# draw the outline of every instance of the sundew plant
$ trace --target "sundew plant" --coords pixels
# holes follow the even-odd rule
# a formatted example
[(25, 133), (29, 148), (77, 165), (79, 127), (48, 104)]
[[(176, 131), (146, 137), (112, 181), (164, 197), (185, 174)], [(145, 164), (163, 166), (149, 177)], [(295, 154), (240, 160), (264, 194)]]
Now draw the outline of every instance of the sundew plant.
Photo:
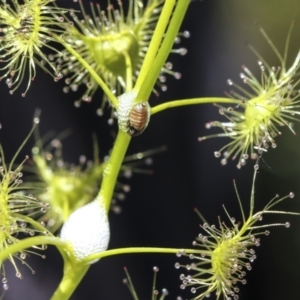
[(1, 299), (84, 299), (183, 300), (222, 299), (226, 300), (251, 299), (298, 299), (299, 245), (299, 157), (300, 83), (299, 0), (258, 1), (210, 0), (199, 1), (181, 0), (66, 1), (62, 0), (1, 0), (0, 5), (0, 77), (1, 81), (0, 192), (0, 279), (2, 283)]

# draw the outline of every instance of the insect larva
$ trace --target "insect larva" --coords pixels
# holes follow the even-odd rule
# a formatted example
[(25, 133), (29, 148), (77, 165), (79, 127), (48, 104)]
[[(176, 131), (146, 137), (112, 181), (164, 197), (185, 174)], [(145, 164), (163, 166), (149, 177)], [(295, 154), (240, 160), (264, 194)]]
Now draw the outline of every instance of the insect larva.
[(150, 111), (148, 102), (144, 102), (142, 103), (136, 104), (131, 110), (129, 114), (128, 126), (129, 130), (128, 131), (129, 135), (134, 136), (136, 136), (142, 133), (147, 126), (149, 121), (150, 115)]

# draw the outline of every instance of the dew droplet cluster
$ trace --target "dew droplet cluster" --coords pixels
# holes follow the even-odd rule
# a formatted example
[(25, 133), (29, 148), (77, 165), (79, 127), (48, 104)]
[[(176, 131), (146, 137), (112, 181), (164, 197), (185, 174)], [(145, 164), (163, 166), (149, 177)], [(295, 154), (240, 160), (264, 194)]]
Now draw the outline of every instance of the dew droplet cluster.
[[(281, 198), (277, 195), (267, 204), (263, 210), (256, 213), (253, 212), (254, 202), (254, 186), (256, 175), (258, 168), (255, 168), (251, 195), (251, 210), (247, 219), (246, 219), (240, 202), (243, 222), (237, 222), (235, 218), (231, 217), (228, 212), (224, 207), (225, 212), (229, 219), (229, 225), (219, 219), (219, 228), (206, 222), (200, 225), (204, 233), (200, 233), (192, 243), (193, 246), (197, 248), (194, 253), (188, 253), (183, 249), (176, 254), (177, 258), (186, 257), (192, 262), (185, 264), (175, 262), (175, 269), (183, 269), (187, 272), (179, 275), (181, 282), (180, 288), (184, 290), (189, 288), (191, 293), (196, 295), (196, 299), (203, 299), (215, 293), (219, 298), (221, 295), (226, 299), (239, 300), (239, 284), (246, 284), (247, 280), (245, 279), (246, 273), (252, 269), (252, 264), (257, 257), (254, 248), (260, 246), (261, 240), (260, 236), (268, 236), (270, 232), (267, 227), (281, 226), (289, 228), (290, 223), (258, 224), (263, 221), (262, 216), (268, 212), (282, 214), (293, 214), (288, 212), (271, 210), (273, 206), (286, 199), (295, 197), (292, 192)], [(204, 218), (199, 214), (203, 220)]]
[[(164, 300), (169, 294), (168, 290), (165, 288), (163, 288), (160, 292), (158, 289), (157, 290), (155, 286), (157, 275), (158, 271), (159, 273), (159, 268), (156, 266), (154, 266), (153, 269), (154, 277), (153, 282), (154, 284), (152, 290), (151, 298), (149, 297), (150, 299), (155, 300)], [(135, 300), (139, 300), (140, 299), (137, 294), (135, 290), (134, 285), (132, 281), (128, 271), (127, 268), (124, 268), (126, 274), (126, 278), (123, 279), (123, 283), (127, 286), (130, 292), (134, 298)], [(184, 300), (180, 297), (177, 297), (176, 300)]]
[[(0, 30), (1, 44), (0, 59), (5, 65), (1, 69), (2, 73), (0, 79), (5, 79), (5, 82), (9, 89), (9, 93), (12, 94), (19, 88), (23, 80), (28, 76), (26, 90), (21, 94), (24, 98), (36, 75), (36, 64), (40, 67), (47, 73), (52, 75), (55, 81), (57, 81), (62, 78), (62, 74), (51, 60), (39, 49), (49, 47), (48, 42), (57, 42), (52, 36), (52, 32), (61, 33), (65, 30), (63, 24), (65, 12), (68, 10), (59, 8), (51, 4), (52, 0), (47, 0), (35, 1), (25, 0), (21, 6), (16, 0), (12, 6), (3, 1), (0, 7), (0, 11), (4, 11), (0, 15)], [(60, 52), (52, 47), (50, 48), (58, 53)]]
[[(285, 60), (287, 52), (282, 57), (262, 28), (259, 29), (279, 59), (281, 65), (277, 67), (271, 67), (261, 59), (257, 62), (261, 72), (261, 79), (256, 78), (253, 74), (246, 66), (242, 66), (243, 71), (240, 76), (246, 88), (238, 85), (230, 79), (226, 80), (229, 86), (235, 88), (227, 94), (230, 98), (235, 98), (238, 104), (234, 107), (225, 107), (218, 105), (220, 115), (226, 118), (227, 122), (217, 121), (208, 122), (205, 126), (208, 129), (216, 127), (221, 129), (224, 132), (208, 136), (200, 137), (199, 141), (214, 137), (229, 137), (231, 141), (219, 150), (214, 152), (215, 157), (220, 158), (222, 153), (221, 164), (226, 165), (230, 157), (233, 161), (237, 159), (237, 168), (244, 166), (249, 158), (256, 160), (258, 156), (266, 152), (271, 148), (276, 148), (277, 144), (274, 139), (281, 135), (279, 127), (286, 126), (295, 134), (291, 120), (297, 120), (293, 117), (300, 114), (297, 109), (300, 100), (299, 95), (299, 82), (300, 52), (298, 52), (294, 61), (289, 69), (287, 69)], [(254, 53), (260, 57), (252, 46), (250, 46)], [(288, 50), (288, 43), (285, 49)]]
[[(43, 202), (39, 198), (28, 192), (28, 189), (23, 182), (23, 173), (24, 165), (30, 157), (26, 156), (22, 163), (16, 166), (15, 161), (21, 148), (28, 139), (39, 122), (39, 110), (37, 110), (34, 117), (32, 129), (20, 148), (8, 166), (4, 159), (3, 149), (0, 144), (0, 154), (1, 158), (0, 169), (0, 209), (1, 213), (0, 220), (0, 250), (3, 251), (10, 245), (17, 244), (22, 235), (30, 237), (37, 235), (50, 235), (43, 227), (43, 224), (36, 226), (31, 220), (36, 216), (46, 213), (50, 208), (49, 203)], [(35, 272), (30, 266), (27, 261), (29, 256), (33, 254), (45, 259), (45, 255), (40, 254), (35, 250), (44, 250), (45, 246), (36, 246), (34, 251), (30, 250), (24, 250), (10, 255), (9, 259), (15, 269), (16, 277), (22, 279), (22, 274), (16, 262), (20, 262), (24, 265), (34, 274)], [(2, 275), (3, 291), (8, 290), (9, 286), (7, 280), (4, 263), (0, 262), (0, 270)]]
[[(86, 61), (101, 77), (115, 95), (121, 95), (126, 89), (128, 79), (131, 83), (135, 82), (141, 68), (143, 60), (146, 54), (152, 35), (154, 29), (163, 5), (163, 1), (149, 1), (146, 6), (140, 1), (133, 1), (126, 13), (123, 10), (123, 6), (122, 1), (118, 1), (118, 7), (114, 7), (111, 3), (105, 12), (99, 4), (90, 3), (91, 16), (85, 9), (82, 1), (79, 1), (80, 9), (82, 13), (83, 19), (79, 19), (75, 10), (70, 12), (70, 17), (64, 37), (67, 43), (77, 50)], [(70, 56), (67, 51), (62, 51), (61, 54), (52, 55), (51, 59), (56, 61), (56, 67), (64, 77), (64, 81), (66, 85), (62, 90), (66, 93), (71, 91), (76, 92), (80, 86), (85, 86), (85, 93), (74, 103), (77, 108), (84, 102), (91, 102), (98, 87), (98, 85), (88, 72), (78, 61), (74, 56)], [(154, 93), (158, 95), (160, 90), (164, 92), (167, 90), (166, 79), (166, 75), (170, 75), (177, 79), (181, 78), (181, 73), (174, 71), (172, 62), (166, 62), (161, 71)], [(128, 56), (130, 61), (132, 72), (132, 78), (126, 78), (126, 65), (124, 57), (124, 51)], [(99, 116), (103, 115), (104, 110), (106, 106), (110, 106), (109, 100), (104, 95), (101, 105), (96, 111)], [(189, 38), (190, 34), (187, 30), (179, 33), (175, 41), (175, 45), (179, 44), (182, 38)], [(187, 52), (187, 48), (173, 48), (171, 53), (178, 54), (184, 56)]]

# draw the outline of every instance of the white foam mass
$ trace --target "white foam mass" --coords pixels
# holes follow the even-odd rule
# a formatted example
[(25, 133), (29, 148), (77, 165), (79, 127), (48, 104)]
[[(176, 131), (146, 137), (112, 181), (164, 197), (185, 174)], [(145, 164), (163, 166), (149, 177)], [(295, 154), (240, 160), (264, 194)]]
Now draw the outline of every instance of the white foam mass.
[(110, 237), (110, 230), (106, 210), (100, 201), (96, 199), (92, 202), (78, 209), (70, 215), (64, 224), (61, 231), (61, 239), (69, 242), (73, 245), (74, 254), (77, 260), (81, 260), (92, 254), (95, 254), (106, 250), (107, 249)]
[(131, 110), (133, 106), (134, 101), (137, 96), (137, 92), (133, 90), (132, 91), (126, 92), (118, 97), (119, 102), (117, 114), (118, 114), (118, 124), (120, 129), (125, 132), (128, 132), (128, 127), (129, 115)]

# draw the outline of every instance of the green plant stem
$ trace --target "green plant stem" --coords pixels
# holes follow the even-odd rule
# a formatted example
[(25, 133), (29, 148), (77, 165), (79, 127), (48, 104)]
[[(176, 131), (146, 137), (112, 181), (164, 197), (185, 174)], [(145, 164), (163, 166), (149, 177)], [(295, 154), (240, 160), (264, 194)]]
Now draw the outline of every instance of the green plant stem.
[[(189, 253), (197, 253), (196, 249), (169, 248), (149, 247), (130, 247), (128, 248), (123, 248), (108, 250), (100, 253), (94, 254), (88, 257), (81, 262), (84, 263), (88, 263), (97, 259), (103, 258), (109, 256), (126, 254), (141, 253), (150, 253), (171, 254), (175, 254), (180, 252)], [(201, 250), (201, 253), (205, 253), (209, 254), (211, 252), (207, 251), (205, 251)]]
[(86, 61), (78, 52), (69, 45), (59, 36), (53, 33), (53, 37), (67, 49), (82, 65), (90, 74), (102, 89), (114, 107), (117, 108), (118, 106), (118, 101), (116, 97), (111, 91), (109, 87), (106, 84), (95, 71)]
[[(179, 9), (177, 6), (175, 12), (172, 18), (172, 22), (168, 25), (175, 4), (175, 0), (166, 0), (152, 39), (134, 89), (139, 90), (140, 85), (144, 93), (149, 96), (161, 69), (171, 49), (180, 25), (185, 14), (184, 3), (188, 6), (189, 1), (185, 0), (178, 0)], [(129, 144), (131, 139), (129, 135), (123, 131), (119, 130), (111, 155), (105, 167), (103, 174), (103, 179), (100, 190), (97, 197), (100, 202), (105, 205), (105, 208), (108, 213), (110, 207), (111, 201), (119, 172)], [(51, 299), (56, 300), (68, 299), (72, 294), (88, 270), (89, 265), (85, 263), (87, 259), (78, 263), (65, 257), (64, 262), (64, 276), (59, 286)], [(82, 57), (59, 37), (55, 36), (58, 41), (63, 44), (66, 49), (77, 58), (80, 63), (89, 71), (92, 76), (102, 88), (116, 109), (118, 105), (118, 101), (106, 85)], [(140, 248), (128, 248), (124, 249), (109, 250), (101, 253), (96, 256), (90, 256), (89, 262), (96, 259), (106, 256), (127, 253), (177, 253), (180, 249)], [(162, 53), (160, 48), (158, 52), (167, 27), (168, 26), (167, 34), (173, 34), (169, 39), (164, 38), (163, 45), (170, 43), (168, 47), (164, 46), (163, 50), (169, 52), (163, 55), (164, 59), (159, 60), (160, 65), (155, 65), (155, 73), (152, 75), (153, 62), (156, 61), (156, 53)], [(150, 68), (152, 81), (148, 82), (148, 77)], [(129, 70), (126, 77), (130, 77)], [(188, 251), (194, 252), (193, 249)], [(145, 81), (147, 76), (147, 83)]]
[(124, 51), (123, 54), (125, 62), (126, 68), (126, 76), (125, 80), (126, 86), (126, 90), (125, 92), (131, 91), (132, 89), (133, 78), (132, 73), (132, 65), (130, 57), (127, 52)]
[[(166, 0), (165, 2), (154, 32), (148, 49), (144, 60), (138, 77), (134, 88), (138, 91), (143, 84), (145, 79), (148, 75), (150, 70), (152, 71), (153, 63), (163, 38), (170, 18), (175, 4), (175, 0)], [(156, 77), (157, 78), (159, 73), (158, 73)], [(149, 89), (152, 90), (152, 87)], [(186, 1), (188, 0), (183, 0)], [(172, 43), (173, 44), (174, 40)], [(160, 68), (161, 69), (162, 65)], [(145, 101), (146, 97), (144, 100)]]
[(154, 113), (160, 112), (166, 109), (170, 108), (183, 106), (200, 104), (215, 103), (220, 103), (235, 104), (239, 105), (242, 101), (228, 98), (221, 98), (215, 97), (217, 98), (195, 98), (189, 99), (175, 100), (164, 103), (151, 108), (151, 115), (156, 114)]
[(101, 203), (105, 205), (106, 211), (108, 212), (110, 208), (110, 205), (118, 175), (131, 138), (129, 135), (121, 130), (119, 130), (115, 143), (108, 161), (107, 160), (106, 166), (103, 172), (103, 179), (100, 190), (97, 197)]
[(90, 265), (79, 263), (72, 264), (70, 261), (66, 262), (65, 260), (64, 265), (64, 271), (63, 278), (61, 281), (59, 286), (51, 298), (51, 300), (65, 300), (70, 298), (74, 291), (77, 287), (88, 270), (90, 266)]
[(23, 215), (18, 213), (14, 213), (13, 216), (14, 216), (20, 220), (22, 220), (27, 223), (28, 223), (36, 230), (43, 232), (47, 231), (47, 235), (53, 237), (55, 236), (50, 232), (51, 231), (46, 230), (44, 226), (43, 226), (38, 222), (34, 220), (30, 217), (26, 216)]
[(9, 247), (1, 251), (0, 256), (0, 261), (4, 261), (6, 259), (10, 256), (15, 254), (19, 252), (34, 246), (41, 245), (53, 245), (57, 247), (62, 254), (63, 249), (67, 249), (69, 248), (69, 244), (65, 241), (64, 241), (59, 238), (55, 237), (37, 236), (38, 237), (34, 237), (28, 238), (18, 241), (18, 243), (10, 245)]
[[(136, 100), (136, 102), (140, 102), (144, 101), (148, 99), (164, 64), (172, 48), (180, 27), (188, 7), (190, 3), (190, 0), (178, 0), (170, 21), (162, 43), (156, 56), (154, 60), (151, 64), (146, 72), (145, 77), (143, 82), (138, 81), (139, 85), (136, 84), (135, 88), (137, 89), (138, 93)], [(160, 18), (167, 18), (162, 13)]]

